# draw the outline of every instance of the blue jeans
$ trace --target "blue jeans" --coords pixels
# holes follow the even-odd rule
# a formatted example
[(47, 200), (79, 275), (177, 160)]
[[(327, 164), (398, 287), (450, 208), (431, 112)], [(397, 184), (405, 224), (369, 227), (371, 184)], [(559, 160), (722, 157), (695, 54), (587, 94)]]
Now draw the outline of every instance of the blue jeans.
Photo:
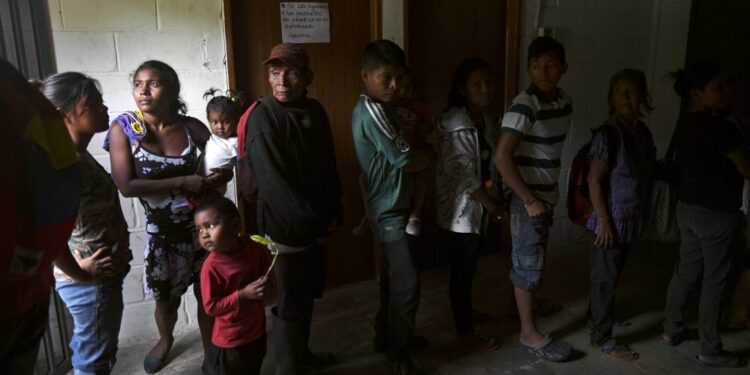
[(124, 278), (115, 278), (92, 284), (80, 283), (72, 281), (58, 281), (55, 288), (74, 319), (74, 331), (69, 345), (72, 351), (72, 363), (75, 375), (94, 374), (109, 374), (115, 365), (119, 333), (123, 310), (122, 286)]
[(510, 227), (512, 242), (512, 250), (511, 254), (512, 266), (509, 277), (515, 287), (524, 290), (533, 291), (539, 288), (544, 266), (544, 257), (547, 246), (549, 234), (549, 228), (552, 224), (551, 214), (543, 219), (533, 219), (528, 216), (523, 201), (514, 194), (510, 197)]

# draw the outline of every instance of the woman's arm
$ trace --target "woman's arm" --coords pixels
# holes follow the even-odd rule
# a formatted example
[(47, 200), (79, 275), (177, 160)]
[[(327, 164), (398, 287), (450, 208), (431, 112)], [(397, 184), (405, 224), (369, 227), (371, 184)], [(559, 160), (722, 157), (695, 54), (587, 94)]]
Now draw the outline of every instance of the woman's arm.
[(462, 193), (468, 193), (478, 202), (489, 211), (492, 216), (498, 218), (501, 213), (497, 204), (490, 196), (477, 173), (479, 160), (477, 160), (477, 145), (475, 141), (475, 136), (474, 132), (464, 130), (460, 130), (443, 135), (444, 139), (444, 143), (441, 147), (439, 156), (445, 165), (445, 170), (451, 174), (451, 180), (455, 182)]
[(480, 186), (471, 194), (473, 198), (479, 202), (493, 217), (499, 219), (502, 214), (501, 207), (493, 200), (484, 186)]
[(183, 189), (189, 191), (199, 191), (204, 183), (204, 177), (197, 175), (192, 175), (175, 177), (171, 178), (154, 180), (137, 178), (135, 174), (129, 138), (118, 124), (111, 126), (109, 133), (110, 141), (109, 151), (113, 180), (124, 197), (134, 197), (176, 189)]
[(735, 165), (740, 174), (742, 174), (746, 178), (750, 178), (750, 156), (745, 148), (739, 148), (737, 149), (726, 154), (726, 155)]
[(608, 248), (614, 245), (614, 235), (611, 222), (611, 218), (607, 209), (606, 196), (604, 190), (602, 181), (608, 177), (608, 167), (605, 162), (594, 157), (591, 161), (589, 172), (587, 178), (591, 202), (593, 207), (596, 212), (599, 224), (599, 231), (593, 244), (604, 248)]
[(199, 120), (195, 118), (191, 117), (185, 117), (187, 125), (193, 140), (201, 151), (205, 151), (205, 146), (209, 139), (211, 134), (206, 125)]

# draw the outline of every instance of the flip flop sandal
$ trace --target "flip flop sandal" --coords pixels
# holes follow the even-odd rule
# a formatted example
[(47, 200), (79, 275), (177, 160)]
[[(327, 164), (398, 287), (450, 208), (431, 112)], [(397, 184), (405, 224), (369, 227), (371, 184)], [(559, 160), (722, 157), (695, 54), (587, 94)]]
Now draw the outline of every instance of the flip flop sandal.
[(566, 360), (572, 355), (572, 348), (569, 344), (562, 342), (553, 340), (549, 335), (545, 335), (543, 339), (539, 342), (534, 344), (528, 344), (519, 340), (519, 343), (531, 353), (542, 359), (553, 362), (561, 362)]
[(617, 341), (613, 339), (609, 339), (603, 345), (592, 344), (592, 347), (604, 353), (623, 360), (628, 361), (633, 361), (639, 359), (639, 354), (624, 344), (617, 343)]
[(727, 351), (722, 351), (721, 354), (717, 355), (717, 360), (715, 361), (708, 362), (701, 360), (699, 356), (694, 356), (693, 359), (696, 363), (703, 367), (712, 368), (739, 368), (743, 367), (747, 365), (747, 360), (744, 358), (734, 353)]

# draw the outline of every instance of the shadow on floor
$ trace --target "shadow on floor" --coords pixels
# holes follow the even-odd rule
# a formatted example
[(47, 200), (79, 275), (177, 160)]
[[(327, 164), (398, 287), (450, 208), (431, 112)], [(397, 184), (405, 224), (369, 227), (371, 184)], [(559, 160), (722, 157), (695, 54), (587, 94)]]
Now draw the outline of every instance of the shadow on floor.
[[(550, 249), (543, 284), (537, 297), (549, 299), (563, 306), (563, 310), (553, 315), (539, 319), (539, 328), (571, 343), (578, 352), (577, 360), (558, 364), (540, 361), (522, 349), (517, 342), (518, 321), (506, 317), (510, 303), (511, 288), (507, 278), (509, 266), (506, 253), (481, 258), (475, 282), (474, 308), (497, 317), (493, 323), (477, 327), (481, 332), (501, 338), (503, 346), (499, 351), (491, 353), (468, 352), (456, 345), (447, 293), (448, 269), (443, 268), (422, 272), (422, 297), (417, 318), (417, 334), (424, 336), (430, 341), (430, 347), (415, 356), (415, 361), (424, 372), (438, 374), (662, 374), (740, 374), (743, 370), (706, 370), (695, 365), (690, 359), (699, 351), (698, 341), (686, 342), (677, 347), (667, 347), (660, 340), (663, 301), (677, 252), (677, 246), (642, 244), (631, 251), (620, 286), (617, 302), (617, 312), (624, 322), (615, 326), (615, 335), (622, 338), (642, 355), (636, 362), (623, 362), (596, 351), (589, 346), (587, 320), (588, 294), (588, 244), (580, 244), (571, 247)], [(390, 374), (388, 363), (383, 356), (372, 352), (372, 321), (379, 300), (377, 284), (373, 281), (329, 291), (316, 306), (311, 342), (316, 350), (334, 352), (340, 363), (320, 374)], [(195, 331), (177, 337), (171, 363), (160, 374), (200, 374), (202, 355), (199, 334)], [(151, 343), (121, 348), (115, 374), (143, 373), (141, 362)], [(750, 330), (723, 332), (724, 347), (750, 355)], [(273, 374), (276, 370), (271, 342), (262, 374)], [(691, 316), (695, 317), (696, 303), (690, 303)]]

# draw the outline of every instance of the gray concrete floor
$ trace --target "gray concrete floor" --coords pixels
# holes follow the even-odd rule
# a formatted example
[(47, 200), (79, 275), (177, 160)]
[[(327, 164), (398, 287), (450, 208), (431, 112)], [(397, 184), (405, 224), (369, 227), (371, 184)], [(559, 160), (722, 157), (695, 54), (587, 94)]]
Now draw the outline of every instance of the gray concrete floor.
[[(564, 363), (551, 363), (539, 360), (523, 350), (517, 342), (518, 321), (506, 317), (511, 289), (506, 277), (508, 269), (507, 254), (481, 257), (475, 284), (474, 301), (475, 309), (497, 316), (496, 322), (479, 327), (480, 332), (501, 338), (503, 346), (499, 351), (491, 353), (470, 353), (456, 345), (447, 294), (448, 269), (444, 268), (422, 272), (422, 297), (417, 319), (417, 333), (429, 339), (430, 347), (415, 356), (415, 362), (425, 373), (444, 374), (744, 374), (750, 374), (750, 367), (738, 370), (710, 370), (701, 368), (690, 360), (699, 350), (698, 341), (688, 341), (677, 347), (667, 347), (660, 340), (663, 300), (677, 252), (675, 247), (642, 245), (633, 249), (622, 279), (617, 302), (617, 314), (626, 321), (615, 328), (615, 336), (622, 338), (641, 354), (641, 358), (633, 362), (624, 362), (601, 353), (589, 347), (586, 320), (588, 297), (588, 257), (586, 244), (550, 249), (547, 264), (543, 286), (538, 295), (561, 304), (564, 311), (538, 320), (541, 329), (571, 343), (577, 351), (574, 360)], [(389, 368), (384, 356), (372, 352), (372, 320), (378, 301), (377, 284), (373, 281), (330, 291), (316, 305), (311, 342), (315, 350), (334, 352), (340, 362), (322, 374), (389, 374)], [(160, 374), (200, 374), (202, 353), (198, 331), (177, 336), (168, 365)], [(141, 374), (143, 357), (154, 343), (145, 342), (121, 348), (114, 374)], [(725, 348), (750, 356), (750, 330), (721, 333)], [(270, 341), (262, 374), (273, 374), (275, 367)], [(694, 327), (698, 299), (690, 303)]]

